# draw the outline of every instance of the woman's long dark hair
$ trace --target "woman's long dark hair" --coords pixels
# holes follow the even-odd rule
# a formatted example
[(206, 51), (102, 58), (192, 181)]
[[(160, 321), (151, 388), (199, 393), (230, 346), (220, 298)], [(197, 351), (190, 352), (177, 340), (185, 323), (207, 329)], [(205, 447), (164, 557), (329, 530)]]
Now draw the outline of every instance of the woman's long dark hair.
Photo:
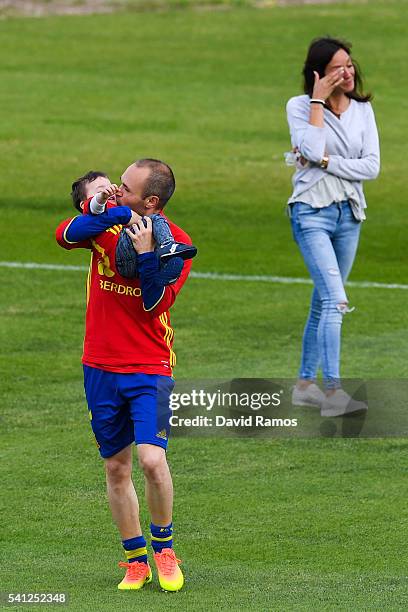
[[(302, 72), (304, 79), (304, 92), (311, 97), (312, 95), (315, 77), (314, 71), (318, 72), (320, 78), (324, 77), (324, 72), (326, 67), (330, 62), (336, 52), (342, 49), (351, 57), (351, 43), (338, 39), (333, 38), (327, 37), (318, 38), (313, 40), (310, 45)], [(359, 102), (366, 102), (372, 99), (371, 93), (363, 94), (363, 83), (361, 70), (357, 62), (352, 57), (352, 61), (355, 71), (354, 81), (355, 85), (353, 91), (345, 94), (350, 98), (354, 99)]]

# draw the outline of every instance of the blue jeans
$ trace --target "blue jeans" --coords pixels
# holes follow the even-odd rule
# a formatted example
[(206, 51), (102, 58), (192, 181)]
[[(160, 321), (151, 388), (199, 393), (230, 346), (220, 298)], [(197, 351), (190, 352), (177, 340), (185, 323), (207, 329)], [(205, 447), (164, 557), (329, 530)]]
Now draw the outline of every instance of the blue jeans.
[(162, 215), (158, 214), (154, 214), (150, 216), (152, 223), (152, 230), (154, 239), (158, 248), (160, 245), (172, 243), (174, 242), (174, 239), (167, 221)]
[[(115, 257), (116, 263), (116, 267), (119, 273), (126, 278), (134, 278), (139, 277), (138, 262), (138, 256), (133, 247), (132, 241), (124, 229), (121, 232), (117, 243)], [(156, 245), (155, 250), (160, 258), (160, 246), (173, 243), (174, 239), (167, 221), (161, 214), (154, 214), (150, 216), (152, 223), (152, 232)]]
[(313, 208), (307, 204), (298, 201), (291, 207), (291, 223), (294, 238), (299, 247), (314, 284), (310, 309), (303, 337), (301, 364), (298, 378), (314, 380), (321, 365), (325, 387), (331, 389), (340, 388), (340, 345), (342, 320), (344, 313), (348, 311), (348, 302), (344, 287), (344, 283), (350, 273), (358, 245), (361, 223), (355, 219), (348, 200), (322, 208)]

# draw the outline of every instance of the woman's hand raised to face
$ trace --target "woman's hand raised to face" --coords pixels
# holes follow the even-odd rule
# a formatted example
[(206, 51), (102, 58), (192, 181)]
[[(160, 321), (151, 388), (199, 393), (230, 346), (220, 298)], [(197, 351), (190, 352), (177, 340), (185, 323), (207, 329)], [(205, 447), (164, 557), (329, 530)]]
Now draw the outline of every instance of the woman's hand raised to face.
[(315, 78), (313, 90), (312, 98), (319, 99), (326, 101), (336, 88), (341, 84), (344, 79), (344, 68), (340, 67), (342, 68), (337, 69), (321, 78), (320, 77), (317, 71), (314, 71)]

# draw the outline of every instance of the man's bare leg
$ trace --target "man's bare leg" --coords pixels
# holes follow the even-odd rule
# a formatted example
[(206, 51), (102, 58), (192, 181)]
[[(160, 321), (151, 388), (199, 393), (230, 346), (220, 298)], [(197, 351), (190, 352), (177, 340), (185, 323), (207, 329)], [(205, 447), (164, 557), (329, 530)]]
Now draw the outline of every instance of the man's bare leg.
[(152, 523), (151, 527), (152, 545), (154, 552), (154, 559), (158, 575), (159, 583), (164, 591), (178, 591), (183, 587), (184, 581), (183, 574), (179, 566), (180, 560), (176, 558), (173, 548), (172, 513), (173, 499), (173, 486), (170, 471), (167, 463), (165, 450), (161, 447), (149, 444), (141, 444), (137, 446), (139, 462), (145, 476), (146, 499), (149, 507)]
[(167, 463), (165, 450), (161, 447), (149, 444), (139, 444), (137, 448), (139, 463), (144, 473), (145, 479), (145, 484), (146, 498), (151, 517), (152, 523), (159, 526), (168, 526), (172, 521), (173, 493), (173, 486), (170, 471)]
[(132, 444), (115, 455), (105, 460), (106, 477), (108, 498), (112, 516), (118, 528), (123, 541), (124, 540), (136, 537), (142, 534), (139, 517), (139, 507), (138, 500), (132, 480)]

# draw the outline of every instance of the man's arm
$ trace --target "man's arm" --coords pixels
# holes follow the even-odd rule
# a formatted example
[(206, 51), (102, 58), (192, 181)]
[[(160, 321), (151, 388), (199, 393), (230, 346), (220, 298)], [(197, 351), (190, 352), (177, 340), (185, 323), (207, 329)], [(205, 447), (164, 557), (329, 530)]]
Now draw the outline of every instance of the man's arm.
[(177, 281), (171, 285), (165, 285), (166, 281), (165, 270), (160, 270), (160, 265), (159, 260), (154, 252), (149, 252), (138, 255), (138, 265), (142, 296), (144, 309), (150, 313), (152, 317), (156, 317), (170, 309), (187, 278), (192, 266), (192, 260), (185, 261), (181, 274)]
[(160, 265), (158, 257), (154, 252), (154, 242), (152, 234), (152, 223), (150, 218), (146, 216), (146, 228), (142, 222), (132, 226), (134, 231), (126, 230), (128, 234), (132, 239), (133, 245), (138, 254), (138, 265), (142, 296), (144, 309), (154, 317), (158, 316), (169, 309), (174, 302), (178, 293), (186, 280), (191, 268), (192, 262), (189, 260), (185, 262), (180, 276), (176, 282), (170, 286), (166, 284), (166, 275), (165, 270), (160, 270)]

